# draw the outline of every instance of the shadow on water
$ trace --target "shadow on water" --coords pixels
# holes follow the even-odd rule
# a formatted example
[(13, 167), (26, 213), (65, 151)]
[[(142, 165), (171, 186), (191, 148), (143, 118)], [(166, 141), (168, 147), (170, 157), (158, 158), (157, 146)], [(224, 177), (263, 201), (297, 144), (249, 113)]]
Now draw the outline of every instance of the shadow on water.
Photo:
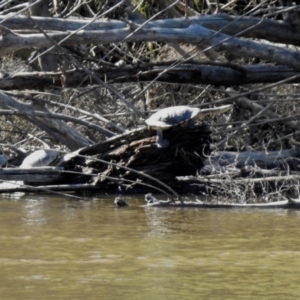
[(277, 209), (268, 210), (250, 209), (239, 209), (159, 208), (141, 207), (144, 203), (143, 197), (127, 198), (130, 208), (115, 208), (112, 197), (100, 196), (81, 201), (77, 201), (45, 195), (22, 195), (3, 195), (0, 204), (0, 265), (1, 269), (0, 294), (3, 299), (127, 299), (251, 299), (297, 299), (300, 292), (298, 281), (300, 273), (300, 242), (298, 236), (300, 221), (300, 211)]

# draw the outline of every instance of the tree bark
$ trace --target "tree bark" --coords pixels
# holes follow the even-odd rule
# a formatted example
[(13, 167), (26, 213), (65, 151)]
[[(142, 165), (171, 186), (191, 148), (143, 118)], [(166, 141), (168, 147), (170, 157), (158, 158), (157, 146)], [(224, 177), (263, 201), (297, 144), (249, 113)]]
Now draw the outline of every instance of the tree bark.
[[(48, 36), (60, 45), (72, 45), (98, 43), (104, 44), (109, 43), (118, 43), (123, 41), (132, 42), (148, 41), (186, 43), (194, 44), (205, 43), (213, 47), (217, 51), (226, 51), (236, 56), (257, 58), (288, 66), (295, 70), (300, 70), (300, 53), (285, 48), (262, 43), (250, 40), (246, 40), (234, 37), (221, 33), (214, 32), (196, 24), (183, 29), (163, 28), (144, 28), (137, 32), (133, 33), (131, 28), (120, 29), (116, 30), (86, 31), (80, 31), (71, 35), (69, 32), (65, 33), (49, 33)], [(0, 56), (22, 49), (30, 47), (39, 47), (52, 46), (52, 42), (42, 34), (16, 34), (1, 25), (2, 38), (0, 41)]]
[[(209, 29), (231, 35), (239, 34), (239, 36), (244, 37), (263, 39), (278, 43), (282, 43), (296, 45), (300, 45), (300, 36), (291, 23), (266, 19), (262, 20), (261, 18), (253, 17), (230, 16), (226, 14), (220, 14), (216, 15), (208, 15), (196, 17), (156, 20), (147, 23), (146, 28), (167, 28), (180, 29), (189, 27), (193, 24), (197, 24), (205, 27)], [(81, 28), (89, 31), (94, 30), (112, 30), (123, 29), (129, 26), (126, 22), (115, 20), (102, 20), (91, 22), (90, 19), (83, 20), (74, 18), (68, 19), (33, 17), (33, 19), (43, 30), (64, 31), (75, 31)], [(36, 30), (33, 23), (25, 16), (13, 16), (9, 18), (4, 15), (0, 15), (0, 24), (13, 30), (22, 30), (27, 29)]]

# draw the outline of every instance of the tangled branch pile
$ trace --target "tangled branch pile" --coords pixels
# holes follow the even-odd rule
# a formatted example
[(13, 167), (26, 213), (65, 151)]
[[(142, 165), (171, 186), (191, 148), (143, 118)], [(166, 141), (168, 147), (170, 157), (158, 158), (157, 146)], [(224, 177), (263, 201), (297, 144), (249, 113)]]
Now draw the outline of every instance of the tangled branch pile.
[[(300, 59), (299, 48), (300, 7), (287, 1), (252, 1), (247, 5), (237, 1), (222, 0), (216, 1), (142, 1), (66, 0), (56, 1), (31, 0), (27, 1), (4, 1), (0, 6), (0, 53), (1, 59), (0, 100), (2, 152), (9, 157), (9, 167), (18, 167), (26, 155), (39, 148), (50, 148), (66, 152), (75, 151), (119, 166), (109, 167), (102, 162), (77, 157), (66, 164), (65, 170), (86, 173), (73, 177), (69, 175), (64, 182), (93, 182), (95, 187), (102, 181), (120, 184), (120, 178), (150, 184), (139, 175), (135, 175), (130, 171), (120, 171), (119, 167), (129, 167), (144, 174), (149, 174), (182, 192), (183, 188), (175, 176), (194, 176), (203, 165), (203, 158), (210, 153), (207, 146), (211, 142), (209, 130), (203, 125), (199, 125), (192, 131), (186, 128), (173, 129), (167, 133), (171, 142), (168, 149), (155, 149), (155, 132), (139, 129), (132, 136), (127, 132), (144, 126), (144, 121), (154, 110), (175, 105), (186, 105), (204, 108), (211, 108), (224, 104), (234, 104), (234, 109), (230, 115), (218, 116), (203, 120), (211, 125), (211, 135), (217, 151), (279, 151), (292, 148), (289, 141), (298, 132), (300, 111), (299, 106)], [(235, 194), (244, 193), (248, 198), (255, 188), (239, 189), (237, 184), (229, 189)], [(298, 183), (297, 179), (286, 185), (291, 187)]]

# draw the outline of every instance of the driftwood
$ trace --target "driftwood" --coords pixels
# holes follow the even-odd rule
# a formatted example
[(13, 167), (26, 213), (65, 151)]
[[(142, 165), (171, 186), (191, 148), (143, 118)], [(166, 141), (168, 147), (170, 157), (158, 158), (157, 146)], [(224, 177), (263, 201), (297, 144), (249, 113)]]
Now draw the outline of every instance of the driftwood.
[(125, 28), (114, 30), (80, 31), (71, 35), (69, 32), (49, 33), (47, 38), (42, 33), (26, 34), (17, 34), (1, 25), (0, 29), (2, 33), (2, 39), (0, 39), (0, 56), (6, 55), (16, 51), (30, 47), (51, 47), (55, 43), (59, 43), (63, 46), (96, 43), (116, 43), (122, 41), (133, 42), (148, 41), (152, 41), (172, 43), (189, 43), (193, 44), (206, 43), (210, 46), (214, 46), (216, 51), (226, 51), (234, 55), (259, 58), (290, 67), (295, 70), (300, 70), (300, 53), (281, 47), (249, 40), (245, 40), (227, 35), (222, 33), (216, 33), (195, 23), (186, 28), (181, 29), (167, 28), (155, 28), (155, 30), (145, 27), (141, 30), (133, 32), (131, 28)]
[(0, 169), (0, 180), (9, 181), (28, 181), (37, 183), (41, 184), (41, 183), (45, 184), (51, 182), (57, 181), (61, 177), (61, 173), (63, 169), (64, 168), (54, 167), (43, 167), (41, 168), (22, 169), (16, 168), (10, 168)]
[(295, 171), (300, 169), (300, 150), (297, 148), (292, 148), (290, 149), (286, 149), (279, 151), (259, 152), (251, 151), (239, 152), (219, 151), (213, 152), (211, 156), (204, 161), (204, 165), (208, 165), (229, 166), (235, 167), (241, 169), (246, 166), (256, 166), (262, 169), (272, 169), (277, 168), (280, 170), (287, 170), (288, 168)]
[[(268, 83), (277, 82), (299, 74), (290, 68), (283, 66), (261, 65), (252, 65), (240, 67), (230, 64), (215, 63), (201, 64), (187, 64), (170, 69), (171, 61), (168, 65), (164, 64), (143, 64), (120, 67), (110, 66), (104, 66), (100, 69), (94, 69), (93, 71), (100, 79), (109, 81), (113, 83), (140, 82), (145, 82), (154, 80), (164, 82), (196, 84), (207, 84), (231, 86), (233, 82), (237, 85), (253, 83)], [(54, 86), (61, 87), (62, 83), (61, 78), (63, 73), (59, 72), (33, 72), (25, 73), (17, 73), (12, 75), (6, 74), (5, 79), (0, 81), (0, 88), (3, 90), (16, 90), (49, 88)], [(76, 87), (80, 84), (82, 85), (97, 84), (93, 78), (82, 79), (87, 75), (82, 71), (66, 71), (64, 85), (67, 87)], [(291, 83), (300, 83), (300, 75), (289, 82)]]
[[(92, 160), (87, 161), (86, 166), (92, 174), (101, 172), (104, 175), (112, 177), (129, 179), (134, 181), (141, 180), (146, 183), (150, 181), (129, 171), (105, 165), (101, 162), (97, 162), (97, 158), (108, 161), (116, 162), (121, 166), (128, 167), (156, 178), (178, 191), (181, 189), (176, 181), (175, 177), (185, 174), (192, 174), (196, 172), (197, 168), (203, 159), (203, 155), (209, 153), (210, 133), (210, 128), (205, 125), (197, 125), (193, 128), (178, 126), (164, 132), (164, 138), (169, 139), (170, 145), (166, 148), (157, 148), (156, 143), (156, 131), (150, 131), (146, 128), (143, 128), (111, 138), (103, 142), (82, 149), (78, 154), (92, 156)], [(105, 179), (102, 183), (98, 182), (105, 187)]]
[(261, 152), (248, 151), (242, 152), (216, 151), (212, 153), (210, 157), (206, 158), (204, 162), (204, 166), (200, 168), (198, 176), (182, 176), (177, 178), (180, 182), (184, 182), (189, 185), (191, 189), (197, 190), (201, 190), (208, 194), (214, 195), (227, 196), (233, 199), (246, 199), (253, 196), (254, 193), (263, 194), (267, 194), (271, 192), (276, 192), (286, 194), (294, 193), (294, 187), (299, 185), (300, 179), (300, 151), (298, 147), (279, 151)]
[[(226, 15), (228, 14), (219, 14), (215, 15), (207, 15), (198, 17), (180, 18), (175, 19), (155, 20), (147, 23), (147, 28), (171, 28), (180, 29), (189, 27), (192, 24), (197, 24), (216, 31), (222, 30), (223, 33), (233, 35), (238, 34), (245, 37), (265, 39), (274, 42), (297, 45), (300, 45), (300, 37), (293, 25), (287, 22), (278, 21), (253, 17)], [(8, 18), (6, 15), (0, 15), (0, 21), (2, 25), (14, 30), (21, 30), (28, 29), (35, 30), (35, 23), (44, 30), (63, 31), (74, 31), (83, 28), (90, 31), (101, 30), (116, 30), (128, 27), (128, 23), (116, 20), (100, 20), (91, 22), (91, 18), (83, 20), (74, 18), (70, 19), (51, 18), (41, 17), (32, 17), (34, 23), (29, 20), (26, 16), (12, 16)]]
[(36, 116), (33, 115), (34, 109), (31, 104), (25, 104), (1, 92), (0, 93), (0, 107), (5, 108), (12, 108), (17, 111), (22, 111), (20, 112), (26, 113), (26, 117), (29, 121), (33, 123), (49, 134), (69, 147), (70, 149), (75, 150), (91, 143), (88, 139), (73, 128), (69, 126), (64, 122), (60, 120), (56, 120), (48, 118)]
[[(78, 150), (62, 165), (63, 169), (52, 171), (56, 177), (41, 177), (37, 179), (29, 174), (41, 175), (46, 171), (38, 168), (28, 170), (29, 177), (25, 179), (18, 175), (19, 170), (4, 169), (0, 175), (0, 179), (9, 180), (23, 180), (29, 184), (38, 186), (41, 184), (55, 190), (76, 190), (79, 183), (82, 190), (96, 190), (104, 192), (113, 192), (121, 189), (130, 192), (143, 192), (155, 189), (169, 193), (172, 188), (178, 193), (195, 193), (204, 192), (210, 194), (223, 194), (238, 197), (241, 193), (246, 195), (245, 191), (273, 191), (279, 187), (288, 189), (300, 181), (299, 166), (300, 151), (296, 148), (266, 153), (248, 151), (239, 153), (224, 151), (210, 153), (209, 145), (211, 141), (209, 126), (196, 124), (193, 129), (186, 126), (178, 126), (164, 132), (164, 137), (169, 140), (170, 144), (167, 148), (156, 148), (156, 131), (149, 130), (145, 127), (112, 137), (96, 144)], [(163, 182), (166, 186), (160, 185), (158, 181)], [(208, 173), (209, 167), (213, 172)], [(198, 171), (200, 176), (195, 176)], [(170, 190), (165, 187), (170, 186)]]
[(248, 204), (234, 203), (213, 203), (197, 201), (193, 202), (185, 202), (183, 203), (179, 201), (172, 202), (168, 201), (161, 201), (145, 205), (145, 207), (161, 207), (165, 208), (180, 207), (204, 208), (224, 208), (228, 209), (239, 208), (247, 208), (280, 209), (278, 208), (285, 209), (290, 209), (288, 208), (296, 209), (300, 209), (300, 200), (287, 200), (265, 203), (252, 203)]
[[(146, 208), (150, 207), (173, 208), (213, 208), (230, 209), (239, 208), (246, 209), (250, 208), (269, 209), (300, 209), (300, 199), (292, 199), (273, 202), (263, 203), (222, 203), (214, 201), (208, 202), (204, 202), (199, 200), (193, 201), (189, 201), (159, 200), (154, 197), (151, 193), (145, 195), (145, 200), (148, 204), (141, 206)], [(119, 197), (117, 197), (114, 202), (117, 207), (128, 207), (128, 205), (125, 200), (124, 200)]]
[[(141, 191), (143, 186), (138, 183), (148, 184), (145, 188), (149, 191), (149, 184), (157, 188), (168, 191), (165, 186), (160, 186), (154, 181), (148, 178), (157, 179), (173, 189), (180, 192), (182, 189), (176, 180), (176, 176), (191, 174), (195, 174), (197, 169), (201, 163), (205, 154), (209, 154), (210, 132), (209, 126), (205, 125), (195, 125), (195, 128), (183, 127), (177, 127), (164, 132), (164, 137), (170, 141), (170, 145), (166, 148), (162, 149), (156, 147), (156, 131), (149, 130), (145, 127), (110, 138), (105, 141), (83, 148), (75, 153), (71, 158), (63, 164), (64, 170), (59, 170), (59, 178), (49, 178), (48, 185), (69, 185), (70, 190), (72, 190), (70, 183), (85, 184), (86, 190), (95, 189), (102, 192), (111, 191), (117, 191), (119, 186), (128, 191)], [(27, 184), (35, 185), (39, 185), (41, 181), (32, 176), (26, 179)], [(21, 177), (9, 177), (3, 168), (3, 179), (8, 180), (22, 180)], [(39, 169), (30, 169), (31, 173), (38, 174)], [(16, 173), (21, 170), (15, 169)], [(143, 174), (148, 175), (147, 179)], [(23, 169), (22, 172), (27, 171)]]
[[(188, 193), (214, 195), (230, 197), (232, 202), (245, 202), (256, 193), (266, 194), (272, 191), (279, 191), (284, 194), (300, 183), (299, 162), (300, 154), (298, 148), (266, 153), (248, 151), (239, 153), (224, 151), (210, 153), (210, 127), (206, 125), (196, 124), (193, 129), (186, 126), (177, 126), (164, 132), (164, 137), (169, 140), (170, 144), (167, 148), (156, 148), (156, 131), (149, 130), (145, 127), (118, 135), (93, 145), (85, 147), (75, 152), (58, 168), (7, 169), (3, 169), (0, 173), (0, 179), (7, 181), (25, 181), (27, 186), (14, 187), (5, 185), (1, 188), (1, 192), (22, 191), (81, 191), (120, 192), (124, 193), (158, 191), (162, 193), (173, 194), (172, 198), (177, 199), (177, 193)], [(216, 170), (210, 174), (200, 174), (203, 169), (216, 165)], [(190, 204), (199, 207), (199, 202)], [(197, 171), (200, 175), (196, 176)]]
[[(218, 15), (219, 20), (231, 25), (227, 27), (219, 27), (214, 31), (208, 28), (213, 28), (217, 22), (214, 18), (201, 17), (173, 19), (148, 22), (147, 25), (137, 24), (130, 26), (125, 22), (108, 20), (91, 23), (91, 19), (85, 22), (59, 19), (33, 17), (30, 19), (15, 17), (8, 18), (1, 23), (0, 56), (12, 53), (23, 49), (52, 47), (54, 45), (66, 46), (82, 44), (105, 44), (123, 42), (129, 42), (154, 41), (173, 44), (182, 43), (199, 44), (214, 48), (215, 51), (225, 51), (233, 56), (252, 57), (266, 60), (289, 67), (297, 71), (300, 67), (300, 56), (298, 52), (282, 47), (281, 45), (242, 39), (235, 35), (268, 39), (273, 42), (278, 41), (298, 45), (299, 39), (292, 25), (277, 21), (265, 20), (258, 18), (244, 18), (245, 23), (241, 24), (241, 18), (232, 18), (228, 16)], [(24, 33), (18, 33), (14, 31), (18, 22), (21, 29), (29, 29), (36, 25), (40, 31), (35, 30)], [(44, 31), (54, 30), (55, 25), (56, 31), (48, 32), (46, 36)], [(252, 23), (249, 27), (243, 27), (247, 23)], [(74, 32), (66, 31), (66, 27)], [(28, 27), (21, 28), (21, 24)], [(261, 29), (255, 31), (256, 27)], [(94, 27), (95, 23), (99, 26)]]

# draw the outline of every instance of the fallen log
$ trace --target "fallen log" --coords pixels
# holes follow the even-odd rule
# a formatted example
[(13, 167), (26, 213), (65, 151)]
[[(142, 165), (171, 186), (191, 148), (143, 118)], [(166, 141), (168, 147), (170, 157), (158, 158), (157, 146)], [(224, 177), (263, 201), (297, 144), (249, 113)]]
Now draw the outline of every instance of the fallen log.
[(17, 181), (32, 182), (42, 184), (40, 183), (47, 184), (52, 183), (59, 180), (62, 176), (62, 174), (63, 168), (59, 167), (40, 167), (36, 168), (24, 169), (14, 168), (10, 168), (0, 169), (0, 180), (9, 181)]
[[(98, 186), (105, 189), (108, 181), (105, 178), (105, 176), (132, 180), (138, 183), (137, 181), (154, 184), (154, 182), (143, 177), (142, 174), (146, 174), (152, 177), (156, 178), (177, 191), (181, 192), (181, 188), (175, 177), (187, 174), (196, 174), (197, 169), (202, 163), (204, 156), (209, 154), (210, 134), (210, 128), (206, 125), (195, 125), (192, 129), (187, 126), (178, 126), (165, 131), (164, 138), (168, 139), (170, 143), (167, 148), (157, 148), (156, 143), (156, 130), (149, 130), (145, 127), (113, 137), (105, 141), (81, 149), (77, 154), (88, 156), (88, 158), (77, 157), (73, 161), (73, 165), (81, 166), (82, 171), (95, 174), (101, 174), (102, 178), (97, 180)], [(98, 159), (116, 163), (118, 167), (112, 166), (96, 160)], [(136, 171), (140, 172), (140, 176), (121, 167), (128, 167)]]
[(277, 151), (263, 152), (248, 151), (242, 152), (216, 151), (204, 160), (204, 166), (200, 168), (198, 176), (181, 176), (177, 177), (178, 181), (186, 183), (193, 192), (202, 191), (210, 195), (217, 195), (237, 200), (242, 194), (244, 198), (253, 197), (253, 194), (265, 194), (276, 191), (285, 194), (290, 192), (294, 193), (293, 188), (299, 185), (300, 179), (300, 150), (299, 147)]
[(173, 202), (167, 201), (161, 201), (145, 205), (143, 207), (160, 207), (169, 208), (174, 207), (174, 208), (178, 207), (187, 208), (185, 207), (200, 208), (224, 208), (228, 209), (239, 208), (247, 208), (280, 209), (300, 209), (300, 200), (291, 199), (293, 200), (286, 200), (274, 202), (264, 203), (252, 203), (248, 204), (234, 203), (211, 203), (198, 201), (190, 202), (183, 202), (177, 201)]
[[(181, 191), (175, 176), (190, 174), (196, 174), (196, 170), (202, 162), (204, 154), (209, 154), (210, 134), (210, 126), (198, 124), (191, 128), (187, 126), (177, 127), (165, 131), (164, 136), (171, 142), (167, 148), (162, 149), (156, 147), (156, 130), (149, 130), (145, 127), (121, 134), (87, 147), (81, 149), (73, 153), (57, 168), (52, 167), (23, 169), (15, 168), (4, 169), (0, 170), (0, 180), (13, 181), (21, 181), (34, 186), (36, 191), (42, 185), (41, 190), (48, 188), (52, 190), (78, 190), (77, 187), (80, 183), (82, 190), (89, 190), (105, 192), (117, 192), (121, 186), (123, 191), (134, 192), (149, 191), (149, 187), (157, 191), (172, 193), (172, 188)], [(10, 191), (14, 188), (5, 186), (0, 192)], [(29, 189), (26, 187), (15, 187), (19, 191)], [(159, 180), (163, 185), (158, 185)]]
[[(61, 164), (59, 169), (48, 168), (14, 169), (6, 169), (0, 170), (0, 180), (20, 180), (35, 186), (36, 190), (48, 188), (54, 190), (74, 191), (79, 190), (89, 190), (101, 192), (118, 192), (125, 193), (155, 191), (175, 194), (192, 193), (197, 194), (203, 192), (212, 195), (221, 195), (230, 196), (233, 201), (237, 200), (241, 197), (246, 198), (252, 196), (254, 192), (265, 193), (281, 188), (282, 192), (300, 183), (300, 176), (298, 171), (291, 171), (292, 169), (299, 170), (298, 160), (300, 156), (299, 150), (293, 148), (280, 151), (267, 153), (259, 152), (216, 152), (210, 157), (211, 129), (206, 125), (196, 124), (193, 128), (186, 126), (177, 126), (165, 131), (164, 136), (169, 142), (169, 146), (165, 148), (158, 148), (156, 144), (156, 131), (144, 127), (112, 137), (93, 145), (85, 147), (73, 153)], [(203, 169), (203, 164), (214, 163), (220, 167), (215, 174), (196, 176), (197, 170)], [(273, 170), (256, 169), (259, 164), (263, 167), (277, 167)], [(243, 172), (249, 172), (255, 176), (243, 178)], [(244, 167), (253, 165), (250, 169), (243, 169)], [(250, 178), (259, 175), (263, 178)]]
[[(277, 209), (286, 209), (291, 208), (296, 209), (300, 209), (300, 199), (291, 199), (285, 200), (266, 203), (230, 203), (208, 202), (204, 202), (199, 200), (193, 201), (189, 201), (159, 200), (154, 197), (151, 193), (145, 195), (145, 200), (147, 204), (141, 207), (152, 207), (175, 208), (190, 208), (188, 207), (197, 208), (223, 208), (227, 209), (240, 208), (254, 208)], [(116, 206), (120, 207), (124, 207), (129, 206), (124, 199), (123, 201), (120, 197), (116, 197), (115, 202)]]
[(39, 192), (43, 193), (48, 192), (50, 193), (54, 191), (57, 192), (81, 192), (86, 191), (90, 192), (95, 191), (99, 191), (99, 187), (98, 187), (94, 184), (66, 184), (48, 185), (44, 185), (34, 186), (24, 185), (23, 182), (14, 181), (10, 181), (8, 182), (4, 182), (0, 184), (0, 193), (26, 192), (39, 193)]
[(225, 167), (229, 166), (241, 169), (246, 166), (256, 166), (263, 169), (270, 169), (277, 168), (281, 170), (287, 170), (288, 167), (292, 170), (300, 170), (300, 150), (297, 148), (291, 148), (278, 151), (262, 152), (249, 151), (241, 152), (217, 151), (212, 153), (204, 162), (204, 166), (214, 164), (220, 166)]
[[(222, 63), (192, 64), (192, 63), (170, 68), (172, 61), (168, 63), (144, 64), (125, 66), (116, 69), (115, 66), (105, 66), (100, 69), (93, 69), (93, 72), (102, 80), (106, 80), (114, 83), (145, 82), (155, 80), (159, 82), (187, 83), (221, 85), (229, 86), (253, 83), (268, 83), (277, 82), (289, 78), (299, 73), (290, 68), (284, 66), (262, 65), (248, 65), (241, 67), (236, 67), (235, 65)], [(36, 89), (43, 89), (57, 87), (61, 87), (61, 80), (62, 72), (21, 72), (23, 73), (5, 74), (5, 80), (0, 80), (0, 89), (9, 91), (13, 90)], [(66, 71), (66, 79), (65, 83), (67, 87), (76, 87), (80, 84), (84, 86), (97, 83), (93, 78), (83, 79), (85, 74), (83, 71), (79, 70)], [(300, 83), (300, 77), (295, 77), (289, 83)]]

